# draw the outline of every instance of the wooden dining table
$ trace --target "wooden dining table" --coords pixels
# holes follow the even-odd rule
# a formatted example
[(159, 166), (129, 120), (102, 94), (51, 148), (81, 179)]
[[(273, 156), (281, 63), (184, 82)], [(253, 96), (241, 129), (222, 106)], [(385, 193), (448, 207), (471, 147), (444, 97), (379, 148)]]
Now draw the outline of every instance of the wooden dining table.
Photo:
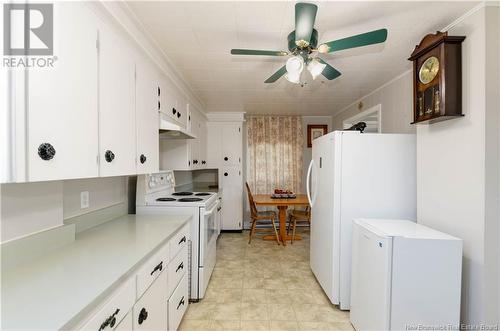
[[(291, 240), (291, 236), (287, 235), (286, 230), (286, 224), (287, 210), (289, 206), (309, 206), (309, 201), (306, 194), (297, 194), (295, 198), (279, 199), (271, 198), (271, 194), (258, 194), (253, 196), (254, 203), (259, 206), (277, 206), (279, 213), (279, 235), (281, 243), (286, 246), (286, 240)], [(269, 236), (264, 236), (264, 240), (276, 240), (276, 237), (273, 235), (267, 235)], [(294, 240), (301, 240), (300, 235), (295, 235)]]

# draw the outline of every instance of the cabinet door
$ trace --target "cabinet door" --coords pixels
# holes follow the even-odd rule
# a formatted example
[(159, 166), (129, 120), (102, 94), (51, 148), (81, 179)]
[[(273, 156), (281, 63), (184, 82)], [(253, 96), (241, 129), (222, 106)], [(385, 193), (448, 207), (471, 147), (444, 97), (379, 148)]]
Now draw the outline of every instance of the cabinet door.
[(133, 308), (134, 330), (147, 330), (154, 331), (167, 330), (167, 272), (163, 271), (144, 294), (136, 303)]
[(230, 208), (223, 208), (222, 221), (222, 230), (238, 230), (242, 229), (243, 199), (243, 189), (241, 168), (237, 167), (223, 167), (222, 170), (220, 182), (222, 183), (224, 204), (226, 206), (230, 206)]
[(166, 77), (160, 74), (159, 81), (160, 93), (160, 97), (159, 110), (170, 118), (172, 119), (176, 119), (177, 108), (176, 99), (173, 93), (169, 83)]
[(206, 146), (207, 153), (206, 157), (208, 167), (218, 167), (223, 162), (222, 147), (222, 125), (218, 123), (207, 123), (206, 128), (207, 128), (206, 139), (206, 143), (203, 145)]
[(137, 131), (136, 135), (137, 139), (137, 153), (136, 157), (137, 163), (137, 174), (157, 172), (159, 168), (159, 120), (157, 107), (158, 99), (158, 89), (156, 68), (144, 59), (138, 59), (136, 66), (136, 125)]
[(133, 318), (131, 310), (130, 312), (128, 312), (124, 318), (118, 325), (114, 330), (117, 331), (129, 331), (133, 330)]
[(99, 30), (99, 134), (100, 176), (110, 176), (136, 174), (135, 162), (136, 150), (135, 115), (135, 57), (133, 51), (121, 35), (102, 23)]
[(242, 149), (242, 145), (241, 124), (224, 124), (221, 131), (222, 133), (222, 154), (223, 159), (222, 164), (225, 165), (241, 165)]
[(186, 128), (187, 124), (188, 110), (188, 104), (186, 98), (179, 93), (177, 95), (177, 110), (176, 119), (179, 124), (183, 127)]
[(33, 181), (93, 177), (98, 175), (97, 155), (98, 151), (98, 132), (97, 55), (97, 19), (86, 4), (70, 2), (55, 2), (54, 7), (54, 55), (58, 57), (52, 68), (42, 68), (29, 70), (28, 87), (28, 150), (28, 180)]

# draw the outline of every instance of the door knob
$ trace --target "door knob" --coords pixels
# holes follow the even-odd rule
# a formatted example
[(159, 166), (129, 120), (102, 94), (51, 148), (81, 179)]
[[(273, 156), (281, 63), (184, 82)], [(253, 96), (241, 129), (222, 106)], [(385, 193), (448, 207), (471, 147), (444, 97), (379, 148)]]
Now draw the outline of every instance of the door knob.
[(56, 152), (54, 147), (49, 143), (42, 143), (38, 148), (38, 154), (42, 160), (50, 160), (55, 156)]
[(113, 152), (109, 150), (108, 149), (105, 153), (105, 160), (108, 162), (112, 162), (114, 160), (115, 156)]

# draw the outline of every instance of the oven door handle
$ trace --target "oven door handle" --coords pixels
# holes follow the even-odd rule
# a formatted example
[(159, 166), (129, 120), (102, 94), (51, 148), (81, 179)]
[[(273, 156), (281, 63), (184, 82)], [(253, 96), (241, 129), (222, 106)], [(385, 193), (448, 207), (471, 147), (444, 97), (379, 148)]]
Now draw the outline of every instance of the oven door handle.
[(212, 214), (213, 214), (213, 213), (216, 209), (219, 204), (219, 202), (217, 199), (216, 202), (212, 208), (204, 213), (204, 216), (208, 216)]

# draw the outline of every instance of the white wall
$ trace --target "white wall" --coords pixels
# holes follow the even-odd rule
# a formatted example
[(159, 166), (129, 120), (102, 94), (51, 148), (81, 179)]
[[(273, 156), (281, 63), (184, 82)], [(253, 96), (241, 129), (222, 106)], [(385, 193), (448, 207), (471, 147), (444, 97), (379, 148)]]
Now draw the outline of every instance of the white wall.
[[(126, 205), (127, 199), (127, 177), (110, 177), (108, 178), (98, 178), (73, 180), (15, 184), (1, 184), (0, 189), (1, 207), (0, 216), (1, 242), (3, 242), (62, 225), (64, 219), (92, 212), (122, 202)], [(80, 208), (80, 191), (89, 191), (90, 199), (90, 207), (85, 209)]]
[[(412, 73), (409, 71), (380, 87), (349, 106), (333, 116), (333, 130), (342, 130), (344, 120), (353, 116), (378, 104), (381, 104), (381, 120), (383, 133), (415, 133), (415, 127), (409, 124), (413, 121), (412, 116), (413, 109), (412, 108)], [(358, 105), (361, 100), (363, 104), (362, 110), (358, 109)], [(408, 60), (408, 68), (411, 68), (411, 64)]]
[(312, 148), (307, 148), (307, 125), (322, 124), (326, 124), (328, 127), (328, 132), (333, 131), (332, 124), (332, 116), (302, 116), (303, 135), (304, 139), (303, 148), (303, 164), (302, 187), (302, 193), (306, 193), (306, 184), (307, 170), (312, 157)]
[[(498, 296), (496, 298), (498, 279), (490, 279), (497, 276), (498, 266), (498, 194), (498, 119), (492, 123), (488, 122), (491, 117), (498, 118), (498, 82), (488, 78), (492, 70), (498, 74), (498, 57), (490, 59), (492, 46), (485, 43), (492, 18), (486, 19), (486, 10), (499, 10), (492, 7), (485, 7), (465, 18), (449, 30), (449, 35), (465, 35), (466, 39), (462, 45), (463, 95), (463, 111), (466, 117), (430, 125), (419, 125), (417, 129), (417, 177), (418, 221), (426, 225), (462, 238), (464, 243), (462, 302), (462, 322), (476, 324), (498, 320)], [(487, 98), (487, 84), (496, 84), (496, 101)], [(491, 262), (495, 265), (490, 270), (487, 265)], [(495, 180), (491, 186), (490, 179)], [(498, 21), (495, 26), (498, 32)]]

